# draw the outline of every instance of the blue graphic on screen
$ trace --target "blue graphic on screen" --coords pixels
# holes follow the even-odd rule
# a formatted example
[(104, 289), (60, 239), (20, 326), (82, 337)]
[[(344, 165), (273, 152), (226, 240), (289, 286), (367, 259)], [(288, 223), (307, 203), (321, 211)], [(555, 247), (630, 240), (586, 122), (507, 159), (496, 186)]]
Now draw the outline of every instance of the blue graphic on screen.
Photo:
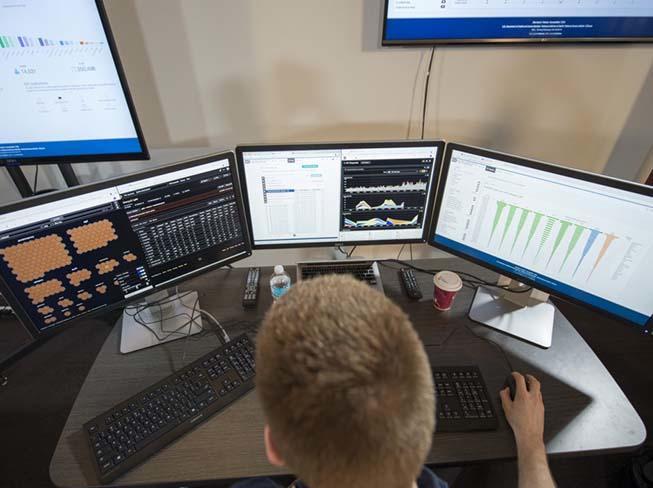
[(0, 132), (0, 161), (33, 158), (139, 153), (143, 151), (103, 26), (94, 0), (21, 0), (21, 2), (0, 2), (0, 117), (11, 124), (5, 124)]
[(653, 37), (653, 3), (649, 0), (558, 0), (551, 2), (528, 0), (388, 0), (384, 41), (407, 42), (431, 40), (542, 39), (589, 39), (593, 40), (610, 39), (629, 39)]
[(496, 271), (521, 277), (561, 296), (567, 296), (609, 312), (638, 325), (645, 325), (653, 314), (649, 282), (653, 269), (653, 197), (569, 177), (467, 152), (453, 150), (447, 172), (443, 176), (445, 183), (435, 233), (430, 240), (433, 244), (480, 261)]

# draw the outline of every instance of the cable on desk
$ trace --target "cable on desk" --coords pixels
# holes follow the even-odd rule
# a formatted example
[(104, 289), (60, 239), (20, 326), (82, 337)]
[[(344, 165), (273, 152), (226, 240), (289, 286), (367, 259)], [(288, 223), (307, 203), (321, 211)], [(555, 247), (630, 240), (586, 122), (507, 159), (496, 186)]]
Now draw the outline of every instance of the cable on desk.
[(221, 324), (220, 323), (212, 314), (205, 310), (200, 308), (199, 312), (209, 318), (220, 330), (222, 334), (222, 338), (224, 343), (230, 342), (231, 340), (228, 334)]
[(350, 258), (357, 247), (355, 244), (349, 252), (343, 249), (341, 245), (335, 245), (336, 249), (342, 254), (346, 256), (346, 258)]
[[(190, 321), (188, 325), (188, 330), (184, 344), (182, 355), (182, 364), (185, 364), (186, 354), (187, 350), (188, 338), (190, 337), (193, 324), (196, 324), (195, 313), (196, 308), (199, 302), (199, 295), (194, 302), (191, 313), (190, 317)], [(204, 331), (203, 325), (200, 320), (199, 327)], [(161, 318), (161, 328), (163, 324), (163, 318)], [(184, 306), (183, 302), (179, 301)]]
[(404, 249), (406, 244), (402, 244), (402, 245), (398, 253), (396, 258), (394, 259), (399, 260), (400, 257)]
[[(176, 290), (175, 295), (166, 297), (157, 301), (149, 303), (132, 305), (125, 307), (124, 313), (133, 318), (135, 322), (148, 330), (160, 342), (164, 341), (177, 334), (183, 336), (189, 335), (193, 324), (198, 325), (203, 330), (201, 323), (198, 324), (195, 315), (195, 311), (200, 298), (196, 299), (190, 316), (186, 313), (177, 314), (166, 317), (166, 319), (172, 319), (180, 317), (186, 317), (189, 319), (178, 327), (173, 330), (165, 330), (163, 326), (164, 319), (161, 313), (157, 321), (146, 321), (141, 318), (140, 314), (145, 310), (149, 308), (158, 306), (160, 310), (163, 305), (179, 300), (184, 307), (190, 308), (183, 303), (182, 299), (194, 292), (191, 291), (180, 294)], [(166, 334), (162, 337), (153, 329), (149, 327), (158, 321), (161, 331)], [(189, 330), (188, 334), (180, 331), (188, 326)], [(134, 313), (129, 312), (134, 309)]]
[[(455, 271), (457, 273), (465, 276), (472, 277), (475, 281), (468, 279), (463, 279), (463, 285), (475, 290), (479, 285), (491, 286), (516, 293), (523, 293), (527, 291), (532, 291), (531, 286), (527, 290), (519, 291), (514, 291), (508, 287), (503, 287), (489, 283), (471, 274), (463, 272)], [(478, 334), (465, 322), (462, 323), (468, 331), (476, 337), (490, 344), (500, 351), (504, 360), (509, 368), (510, 372), (514, 371), (512, 364), (503, 348), (497, 343), (491, 339), (482, 336)], [(389, 262), (396, 263), (426, 274), (433, 275), (442, 270), (430, 270), (418, 267), (406, 262), (394, 259), (379, 260), (380, 264), (393, 269), (398, 269), (387, 265)], [(445, 340), (440, 346), (445, 345), (454, 334), (454, 330)]]
[(471, 327), (465, 322), (462, 323), (468, 331), (476, 337), (490, 344), (499, 350), (511, 373), (515, 370), (511, 362), (508, 357), (508, 356), (503, 347), (496, 342), (491, 339), (482, 336), (473, 331)]
[[(475, 288), (482, 285), (507, 291), (514, 293), (527, 293), (532, 291), (532, 287), (528, 287), (523, 289), (516, 289), (506, 286), (499, 285), (489, 282), (469, 273), (455, 270), (450, 270), (462, 276), (463, 284), (467, 284)], [(443, 270), (431, 270), (419, 267), (407, 262), (397, 259), (386, 259), (377, 261), (381, 264), (387, 266), (387, 263), (395, 263), (412, 269), (416, 271), (431, 275), (433, 276)]]

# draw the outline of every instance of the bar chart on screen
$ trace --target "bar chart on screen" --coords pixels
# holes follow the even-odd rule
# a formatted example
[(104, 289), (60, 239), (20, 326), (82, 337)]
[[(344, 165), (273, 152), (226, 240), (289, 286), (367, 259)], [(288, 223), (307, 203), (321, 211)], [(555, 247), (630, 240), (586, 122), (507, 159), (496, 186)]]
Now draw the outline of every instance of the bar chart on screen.
[(550, 201), (544, 206), (533, 201), (526, 205), (527, 197), (523, 195), (516, 199), (514, 193), (509, 199), (494, 190), (481, 197), (478, 209), (474, 209), (469, 224), (472, 231), (465, 233), (464, 238), (476, 247), (501, 258), (557, 280), (603, 289), (626, 286), (637, 266), (645, 257), (650, 245), (646, 235), (647, 230), (638, 228), (630, 219), (623, 219), (617, 226), (612, 219), (608, 225), (601, 218), (601, 213), (591, 209), (591, 202), (586, 212), (578, 204), (572, 213), (564, 207), (564, 202), (559, 206)]
[(584, 182), (492, 160), (485, 160), (457, 153), (450, 172), (450, 185), (446, 188), (438, 229), (443, 236), (500, 261), (511, 268), (518, 268), (546, 279), (587, 290), (601, 296), (611, 296), (620, 293), (640, 280), (638, 271), (653, 254), (649, 228), (641, 225), (653, 211), (649, 203), (619, 190), (609, 190)]
[[(571, 275), (575, 277), (589, 253), (596, 254), (587, 277), (588, 281), (597, 269), (614, 243), (619, 239), (618, 235), (597, 229), (586, 223), (572, 222), (563, 218), (497, 200), (490, 233), (489, 247), (496, 252), (509, 248), (509, 255), (524, 258), (528, 252), (534, 263), (541, 261), (546, 263), (544, 268), (559, 272), (574, 270)], [(550, 265), (555, 257), (561, 265), (555, 267)], [(628, 249), (627, 254), (632, 258), (633, 249)], [(570, 259), (573, 253), (575, 260)], [(510, 240), (505, 238), (510, 234)], [(502, 222), (501, 229), (498, 223)], [(539, 238), (534, 239), (537, 233)]]

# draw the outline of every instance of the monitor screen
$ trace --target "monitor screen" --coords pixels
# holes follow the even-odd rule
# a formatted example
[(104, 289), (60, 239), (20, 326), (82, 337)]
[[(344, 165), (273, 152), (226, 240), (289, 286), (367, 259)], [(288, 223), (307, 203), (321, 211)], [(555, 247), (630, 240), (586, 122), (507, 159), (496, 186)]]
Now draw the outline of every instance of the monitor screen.
[(101, 3), (91, 0), (0, 0), (0, 116), (6, 121), (0, 134), (0, 163), (73, 162), (118, 159), (147, 159), (147, 151)]
[(420, 0), (386, 0), (383, 39), (383, 45), (482, 42), (513, 42), (644, 41), (653, 39), (653, 2), (649, 0)]
[(653, 270), (653, 189), (644, 186), (573, 170), (476, 149), (453, 145), (448, 148), (444, 163), (431, 240), (432, 244), (541, 289), (599, 309), (636, 324), (644, 325), (653, 314), (650, 281)]
[(101, 311), (157, 289), (162, 289), (200, 272), (251, 254), (232, 154), (222, 155), (169, 166), (149, 172), (22, 202), (4, 208), (0, 217), (0, 281), (2, 292), (19, 316), (34, 332), (42, 332), (94, 311)]
[(275, 146), (250, 146), (237, 148), (237, 152), (254, 246), (259, 248), (286, 246), (326, 245), (335, 243), (352, 244), (423, 241), (430, 205), (438, 175), (443, 143), (431, 141), (410, 142)]

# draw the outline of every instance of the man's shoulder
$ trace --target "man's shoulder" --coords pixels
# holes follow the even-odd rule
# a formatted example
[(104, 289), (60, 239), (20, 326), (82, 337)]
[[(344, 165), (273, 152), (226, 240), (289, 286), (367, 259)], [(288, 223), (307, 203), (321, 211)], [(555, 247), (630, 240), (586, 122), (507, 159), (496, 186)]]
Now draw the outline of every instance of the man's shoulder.
[[(440, 478), (432, 471), (428, 467), (424, 467), (417, 481), (418, 488), (448, 488), (448, 484)], [(230, 487), (233, 488), (279, 488), (281, 487), (269, 478), (253, 478), (238, 482)], [(304, 486), (301, 482), (297, 482), (295, 486), (304, 488)]]
[(280, 488), (280, 486), (269, 478), (253, 478), (240, 481), (232, 485), (231, 488)]
[(448, 484), (443, 480), (436, 475), (435, 473), (425, 466), (424, 465), (422, 472), (417, 480), (417, 484), (418, 488), (448, 488)]

